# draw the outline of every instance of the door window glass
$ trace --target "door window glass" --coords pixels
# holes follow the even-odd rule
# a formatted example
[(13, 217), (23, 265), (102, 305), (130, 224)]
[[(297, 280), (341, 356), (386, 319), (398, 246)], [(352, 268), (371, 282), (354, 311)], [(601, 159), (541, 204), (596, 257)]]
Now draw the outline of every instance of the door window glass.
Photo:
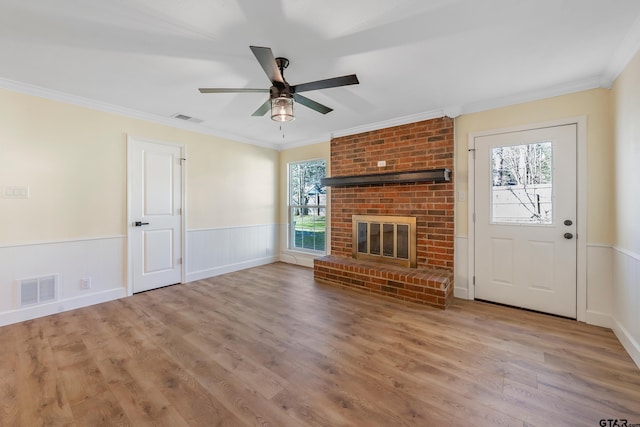
[(552, 142), (540, 142), (538, 143), (497, 147), (492, 148), (491, 157), (492, 174), (491, 209), (491, 223), (544, 224), (551, 224), (553, 211), (552, 200), (553, 189), (552, 184)]

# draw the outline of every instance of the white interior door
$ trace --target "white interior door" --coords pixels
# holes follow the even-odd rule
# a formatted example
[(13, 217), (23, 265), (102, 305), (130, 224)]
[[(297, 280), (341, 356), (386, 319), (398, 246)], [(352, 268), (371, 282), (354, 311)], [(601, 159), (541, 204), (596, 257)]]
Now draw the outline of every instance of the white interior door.
[(576, 153), (577, 133), (575, 124), (477, 137), (475, 141), (475, 298), (576, 318), (576, 266), (577, 262), (576, 227)]
[(129, 226), (131, 273), (133, 292), (139, 292), (181, 282), (182, 276), (182, 167), (181, 163), (182, 147), (175, 145), (150, 142), (134, 138), (129, 138), (129, 187), (130, 191)]

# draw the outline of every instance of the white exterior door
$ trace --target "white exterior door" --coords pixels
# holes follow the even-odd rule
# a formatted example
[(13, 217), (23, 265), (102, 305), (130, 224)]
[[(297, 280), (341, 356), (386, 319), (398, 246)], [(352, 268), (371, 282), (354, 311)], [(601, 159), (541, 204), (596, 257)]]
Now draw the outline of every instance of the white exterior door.
[(477, 137), (475, 141), (475, 273), (475, 298), (569, 317), (576, 318), (576, 270), (577, 258), (576, 171), (577, 133), (575, 124)]
[(150, 142), (130, 137), (129, 142), (129, 227), (132, 292), (139, 292), (182, 282), (182, 167), (181, 163), (182, 147), (175, 145)]

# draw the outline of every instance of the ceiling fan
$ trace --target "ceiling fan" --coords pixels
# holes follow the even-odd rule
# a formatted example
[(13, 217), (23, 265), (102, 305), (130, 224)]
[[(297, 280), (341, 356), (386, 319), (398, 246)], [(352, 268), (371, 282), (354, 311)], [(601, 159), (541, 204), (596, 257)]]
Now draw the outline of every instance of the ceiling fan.
[(360, 84), (355, 74), (295, 85), (291, 85), (284, 79), (284, 70), (289, 66), (289, 59), (280, 57), (274, 57), (271, 49), (267, 47), (250, 46), (250, 48), (273, 85), (268, 89), (234, 88), (199, 88), (200, 93), (269, 93), (269, 99), (254, 112), (252, 116), (264, 116), (271, 108), (271, 118), (276, 121), (289, 121), (294, 119), (293, 110), (294, 100), (305, 106), (325, 115), (334, 110), (299, 94), (301, 92), (349, 85)]

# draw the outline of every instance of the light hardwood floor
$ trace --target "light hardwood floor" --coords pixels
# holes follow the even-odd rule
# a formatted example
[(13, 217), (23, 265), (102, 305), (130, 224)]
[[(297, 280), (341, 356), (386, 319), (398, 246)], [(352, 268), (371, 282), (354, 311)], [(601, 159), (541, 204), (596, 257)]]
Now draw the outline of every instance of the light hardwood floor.
[(0, 426), (76, 425), (81, 426), (116, 425), (214, 426), (218, 425), (311, 426), (485, 426), (600, 426), (600, 419), (627, 419), (629, 424), (640, 423), (640, 373), (611, 331), (573, 321), (482, 303), (457, 300), (447, 311), (408, 305), (314, 282), (312, 269), (278, 263), (191, 283), (154, 290), (128, 298), (0, 328)]

